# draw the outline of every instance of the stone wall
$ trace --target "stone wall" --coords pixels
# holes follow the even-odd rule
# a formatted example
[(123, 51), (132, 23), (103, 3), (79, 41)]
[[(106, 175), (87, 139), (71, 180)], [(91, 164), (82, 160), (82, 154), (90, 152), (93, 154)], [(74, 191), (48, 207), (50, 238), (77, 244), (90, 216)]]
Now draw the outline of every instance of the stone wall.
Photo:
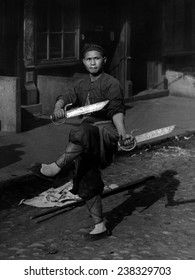
[(39, 96), (40, 103), (42, 104), (42, 113), (47, 115), (52, 114), (56, 99), (58, 96), (63, 94), (68, 88), (72, 87), (73, 83), (73, 79), (72, 78), (68, 78), (52, 76), (43, 76), (39, 75), (37, 78), (37, 85)]
[(171, 95), (187, 97), (191, 97), (195, 98), (195, 77), (192, 76), (188, 74), (184, 74), (183, 72), (180, 72), (168, 70), (166, 72), (166, 77), (168, 81), (168, 84), (169, 92)]
[(8, 77), (0, 76), (0, 118), (1, 126), (0, 130), (2, 131), (9, 132), (20, 132), (21, 128), (21, 100), (20, 83), (20, 79), (16, 77)]

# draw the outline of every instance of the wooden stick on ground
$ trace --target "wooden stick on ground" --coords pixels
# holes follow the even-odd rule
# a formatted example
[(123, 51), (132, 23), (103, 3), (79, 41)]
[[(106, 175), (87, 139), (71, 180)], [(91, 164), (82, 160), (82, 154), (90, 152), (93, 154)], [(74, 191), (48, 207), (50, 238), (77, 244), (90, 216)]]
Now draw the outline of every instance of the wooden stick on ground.
[[(41, 222), (53, 217), (64, 212), (65, 211), (70, 210), (78, 206), (81, 206), (85, 204), (86, 203), (82, 200), (78, 200), (80, 201), (76, 201), (70, 202), (70, 203), (60, 207), (56, 207), (48, 210), (32, 217), (31, 218), (31, 219), (35, 219), (54, 213), (59, 211), (61, 212), (57, 214), (57, 213), (51, 216), (51, 214), (49, 217), (42, 220), (37, 221), (40, 222)], [(148, 176), (137, 180), (135, 181), (129, 182), (118, 187), (114, 189), (107, 191), (102, 194), (102, 198), (104, 198), (121, 192), (127, 190), (131, 188), (134, 188), (141, 184), (145, 183), (148, 181), (155, 179), (155, 176), (151, 175), (153, 176)], [(60, 211), (63, 210), (64, 208), (64, 211)], [(68, 209), (69, 208), (71, 209)]]

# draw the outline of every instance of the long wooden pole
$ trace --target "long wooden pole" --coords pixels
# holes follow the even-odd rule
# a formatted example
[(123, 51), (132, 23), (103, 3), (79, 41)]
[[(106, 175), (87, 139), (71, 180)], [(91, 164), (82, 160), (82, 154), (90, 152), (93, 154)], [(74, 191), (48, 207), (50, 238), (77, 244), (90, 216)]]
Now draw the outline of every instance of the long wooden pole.
[[(149, 176), (139, 179), (138, 180), (126, 183), (114, 189), (107, 191), (102, 194), (102, 198), (104, 198), (121, 192), (129, 189), (130, 188), (134, 188), (139, 185), (151, 180), (155, 179), (155, 176), (151, 175), (153, 176)], [(81, 201), (74, 201), (62, 206), (53, 208), (39, 214), (32, 217), (31, 218), (31, 219), (35, 219), (54, 213), (59, 211), (61, 212), (57, 214), (57, 213), (44, 219), (44, 220), (39, 221), (39, 222), (47, 220), (47, 219), (55, 216), (62, 213), (63, 212), (68, 210), (68, 208), (72, 208), (70, 210), (75, 207), (84, 205), (85, 204), (84, 200), (79, 200)], [(63, 210), (65, 211), (60, 211)]]

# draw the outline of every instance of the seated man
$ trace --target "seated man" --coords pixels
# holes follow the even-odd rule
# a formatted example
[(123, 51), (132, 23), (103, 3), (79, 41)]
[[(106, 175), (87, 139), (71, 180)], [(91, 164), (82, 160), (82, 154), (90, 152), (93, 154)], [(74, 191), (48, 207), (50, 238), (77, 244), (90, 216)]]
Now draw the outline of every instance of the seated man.
[(73, 188), (71, 192), (78, 195), (85, 200), (87, 207), (94, 222), (94, 228), (90, 233), (85, 235), (85, 240), (95, 240), (106, 237), (110, 234), (103, 220), (102, 211), (101, 195), (103, 191), (104, 185), (101, 176), (100, 168), (105, 167), (110, 164), (117, 149), (117, 145), (119, 138), (124, 140), (124, 145), (129, 145), (131, 140), (125, 129), (124, 120), (125, 111), (124, 100), (120, 85), (118, 80), (104, 72), (104, 66), (106, 62), (105, 50), (100, 46), (93, 44), (86, 45), (82, 53), (83, 57), (83, 63), (89, 75), (75, 82), (73, 90), (68, 90), (58, 97), (54, 109), (54, 115), (55, 119), (65, 118), (64, 106), (70, 103), (76, 106), (84, 106), (88, 104), (92, 104), (103, 101), (109, 100), (108, 104), (101, 110), (84, 116), (80, 126), (72, 129), (69, 136), (69, 141), (64, 153), (54, 162), (47, 164), (34, 165), (32, 171), (37, 175), (47, 179), (54, 177), (65, 167), (74, 161), (75, 163), (75, 176), (73, 179)]

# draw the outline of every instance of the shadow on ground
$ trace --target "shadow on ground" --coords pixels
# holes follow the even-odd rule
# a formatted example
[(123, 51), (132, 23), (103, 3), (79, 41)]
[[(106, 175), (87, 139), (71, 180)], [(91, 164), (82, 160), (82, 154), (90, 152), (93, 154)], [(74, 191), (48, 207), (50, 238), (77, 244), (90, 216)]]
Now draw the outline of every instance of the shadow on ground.
[(168, 203), (164, 206), (174, 206), (178, 205), (183, 202), (178, 202), (173, 199), (181, 181), (173, 177), (178, 173), (173, 170), (168, 170), (164, 172), (158, 177), (154, 180), (149, 181), (136, 193), (135, 189), (129, 190), (127, 195), (130, 196), (124, 202), (117, 206), (109, 212), (105, 213), (106, 218), (108, 221), (108, 227), (112, 230), (119, 224), (122, 222), (125, 216), (130, 216), (134, 210), (138, 207), (143, 207), (142, 212), (149, 208), (155, 203), (162, 198), (166, 197)]
[(26, 119), (22, 118), (21, 125), (21, 131), (23, 132), (35, 129), (35, 128), (50, 124), (51, 122), (48, 118), (38, 117), (30, 117), (32, 118), (28, 118)]
[(47, 125), (47, 124), (51, 123), (51, 119), (50, 121), (49, 116), (42, 115), (37, 113), (38, 114), (34, 114), (34, 115), (23, 108), (22, 107), (21, 116), (21, 131), (23, 132), (31, 130), (41, 126)]
[(25, 152), (17, 149), (20, 149), (24, 147), (24, 145), (20, 144), (13, 144), (9, 145), (0, 147), (0, 168), (2, 168), (10, 165), (21, 160), (22, 159), (21, 156), (25, 154)]

